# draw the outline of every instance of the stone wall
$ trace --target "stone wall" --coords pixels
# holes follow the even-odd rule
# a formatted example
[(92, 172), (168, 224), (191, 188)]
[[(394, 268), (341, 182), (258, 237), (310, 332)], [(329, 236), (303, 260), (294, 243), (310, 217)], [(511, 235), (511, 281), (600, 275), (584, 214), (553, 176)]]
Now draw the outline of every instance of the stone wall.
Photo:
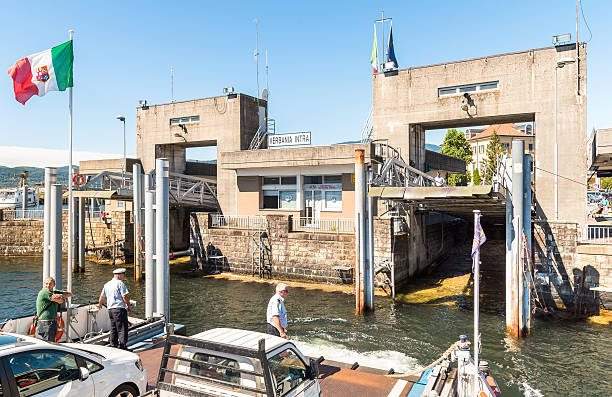
[(590, 314), (598, 310), (598, 295), (590, 291), (589, 287), (599, 285), (602, 271), (609, 277), (610, 271), (603, 256), (586, 253), (578, 254), (579, 238), (579, 231), (578, 226), (575, 222), (553, 221), (534, 221), (533, 226), (533, 235), (534, 261), (537, 279), (543, 287), (544, 297), (548, 306), (557, 309), (565, 309), (573, 312), (578, 316)]
[[(44, 226), (42, 220), (16, 220), (6, 221), (0, 220), (0, 255), (42, 255), (42, 251), (44, 239)], [(133, 225), (130, 219), (130, 212), (114, 211), (111, 216), (104, 220), (98, 217), (85, 220), (85, 239), (86, 247), (98, 247), (110, 244), (115, 240), (125, 240), (129, 256), (133, 251)], [(67, 211), (65, 210), (62, 217), (62, 250), (66, 256), (68, 244), (68, 232)]]
[[(272, 252), (272, 270), (273, 276), (308, 280), (327, 283), (354, 283), (355, 252), (354, 234), (312, 233), (290, 231), (291, 217), (287, 215), (268, 215), (269, 244)], [(414, 248), (422, 251), (419, 257), (428, 258), (421, 263), (410, 263), (410, 233), (398, 229), (392, 218), (374, 218), (374, 260), (377, 265), (384, 260), (394, 261), (395, 267), (396, 283), (400, 283), (428, 266), (453, 245), (459, 234), (460, 222), (444, 222), (445, 233), (441, 233), (442, 223), (428, 226), (429, 233), (427, 237), (433, 247), (429, 250), (422, 246)], [(203, 252), (207, 244), (211, 243), (219, 252), (227, 258), (222, 270), (238, 273), (253, 273), (251, 261), (252, 231), (226, 228), (210, 228), (210, 217), (208, 213), (191, 213), (191, 244), (198, 251)], [(444, 243), (439, 239), (444, 238)]]

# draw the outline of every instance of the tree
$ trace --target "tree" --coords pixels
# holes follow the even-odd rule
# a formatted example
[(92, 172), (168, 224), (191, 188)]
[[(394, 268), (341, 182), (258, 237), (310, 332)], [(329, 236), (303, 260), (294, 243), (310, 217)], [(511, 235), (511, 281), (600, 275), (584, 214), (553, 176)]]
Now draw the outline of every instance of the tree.
[[(471, 146), (467, 141), (463, 132), (458, 131), (454, 128), (448, 129), (442, 147), (441, 153), (453, 157), (466, 161), (466, 167), (472, 160), (472, 154)], [(446, 181), (448, 185), (453, 186), (465, 184), (469, 181), (469, 175), (467, 174), (449, 174)]]
[(474, 185), (480, 185), (482, 182), (478, 168), (475, 168), (473, 175), (473, 181)]
[(612, 177), (607, 177), (609, 178), (603, 178), (601, 181), (601, 189), (612, 189)]
[(487, 158), (485, 162), (485, 179), (487, 183), (491, 183), (493, 177), (497, 171), (499, 160), (501, 156), (505, 151), (503, 146), (500, 141), (499, 137), (497, 134), (496, 130), (494, 130), (492, 135), (487, 146), (486, 151)]

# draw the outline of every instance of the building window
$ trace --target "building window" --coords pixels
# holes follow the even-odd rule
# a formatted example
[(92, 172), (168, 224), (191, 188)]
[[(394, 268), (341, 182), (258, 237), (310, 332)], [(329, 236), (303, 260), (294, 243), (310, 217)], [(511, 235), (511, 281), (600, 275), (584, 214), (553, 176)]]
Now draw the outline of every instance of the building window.
[(479, 148), (479, 153), (482, 153), (480, 154), (484, 153), (485, 146), (484, 145), (480, 145)]
[(528, 144), (528, 148), (529, 152), (532, 152), (533, 150), (533, 144), (529, 143), (531, 144)]
[(200, 121), (200, 116), (186, 116), (188, 117), (172, 118), (170, 120), (170, 126), (175, 125), (192, 123), (196, 123)]
[(464, 85), (451, 87), (439, 88), (438, 91), (438, 97), (444, 96), (460, 94), (467, 93), (476, 93), (485, 91), (496, 90), (499, 88), (499, 80), (494, 82), (490, 82), (475, 84)]
[(266, 177), (263, 177), (262, 189), (263, 193), (263, 209), (274, 209), (295, 210), (297, 206), (296, 195), (296, 186), (297, 178), (294, 176), (270, 176)]
[(316, 215), (318, 211), (342, 211), (342, 175), (326, 175), (322, 176), (304, 176), (304, 192), (305, 212)]
[(503, 147), (505, 152), (508, 153), (509, 153), (509, 143), (503, 143)]
[(324, 200), (324, 209), (329, 210), (338, 211), (342, 211), (342, 191), (326, 191)]

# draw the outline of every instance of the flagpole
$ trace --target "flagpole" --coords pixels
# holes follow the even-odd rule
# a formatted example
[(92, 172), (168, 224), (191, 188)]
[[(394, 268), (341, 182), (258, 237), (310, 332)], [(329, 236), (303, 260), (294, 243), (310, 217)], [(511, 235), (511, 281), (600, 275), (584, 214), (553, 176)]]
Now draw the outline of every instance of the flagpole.
[[(66, 290), (72, 292), (72, 284), (73, 258), (74, 252), (73, 247), (74, 243), (73, 238), (73, 210), (73, 169), (72, 146), (72, 109), (73, 97), (72, 86), (68, 87), (69, 101), (69, 166), (68, 195), (68, 248), (67, 281)], [(69, 343), (71, 306), (71, 298), (68, 298), (67, 317), (65, 324), (66, 339)], [(69, 29), (69, 37), (71, 42), (73, 39), (74, 31)]]
[(474, 286), (473, 290), (474, 294), (474, 337), (473, 341), (474, 353), (474, 363), (475, 367), (473, 391), (474, 394), (477, 390), (478, 380), (479, 358), (479, 290), (480, 252), (480, 232), (479, 228), (480, 222), (480, 210), (473, 210), (474, 214), (474, 234), (479, 236), (479, 242), (474, 255)]

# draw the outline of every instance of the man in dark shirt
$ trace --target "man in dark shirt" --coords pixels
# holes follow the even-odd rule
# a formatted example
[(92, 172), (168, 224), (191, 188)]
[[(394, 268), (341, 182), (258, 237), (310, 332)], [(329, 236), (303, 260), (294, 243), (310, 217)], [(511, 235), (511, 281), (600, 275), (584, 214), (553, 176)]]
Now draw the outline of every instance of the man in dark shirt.
[(58, 326), (56, 318), (59, 307), (59, 305), (63, 303), (64, 298), (68, 298), (73, 296), (72, 292), (55, 290), (55, 281), (51, 276), (43, 281), (43, 288), (39, 291), (36, 303), (36, 312), (38, 319), (37, 333), (43, 340), (55, 342), (56, 334)]

